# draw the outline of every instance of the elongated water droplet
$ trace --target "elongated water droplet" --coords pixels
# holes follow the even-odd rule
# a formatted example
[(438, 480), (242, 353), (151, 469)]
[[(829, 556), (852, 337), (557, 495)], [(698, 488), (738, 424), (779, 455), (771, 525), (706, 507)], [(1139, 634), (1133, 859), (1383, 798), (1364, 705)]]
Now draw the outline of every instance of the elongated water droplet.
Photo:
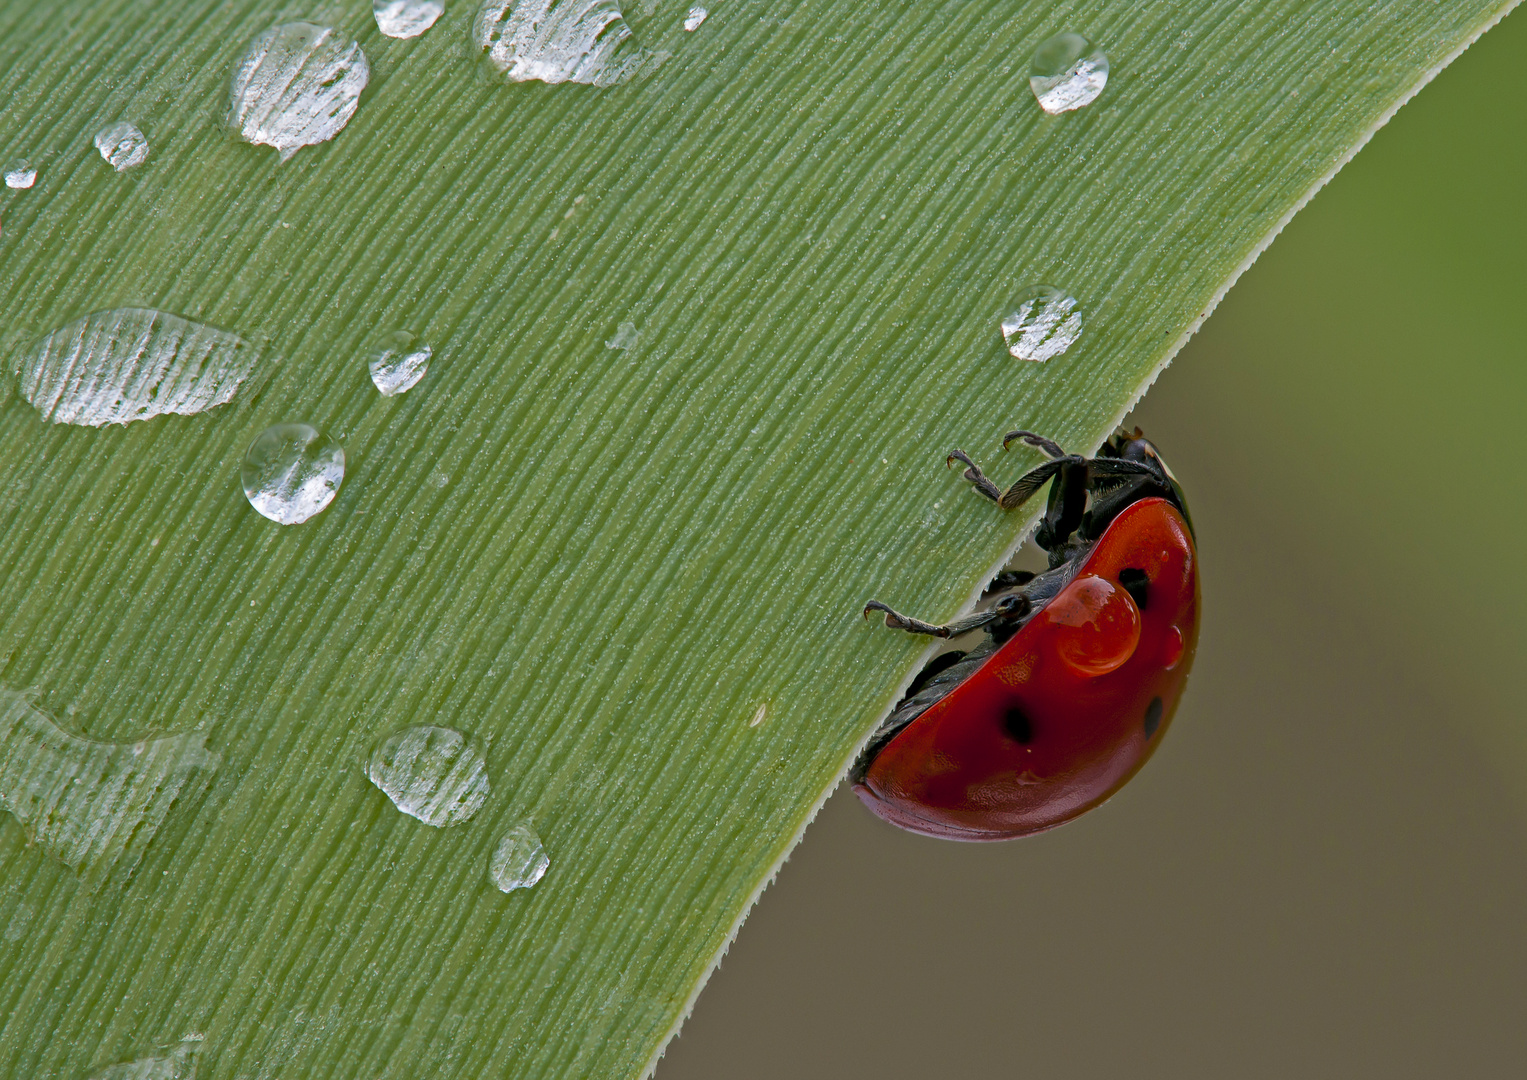
[(359, 45), (332, 28), (302, 21), (273, 26), (253, 39), (235, 67), (231, 89), (230, 124), (247, 142), (275, 147), (285, 162), (299, 149), (329, 140), (344, 128), (356, 110), (358, 100), (369, 79), (369, 64)]
[(299, 524), (322, 512), (335, 497), (344, 477), (345, 457), (343, 449), (327, 435), (304, 423), (284, 423), (271, 426), (257, 436), (246, 453), (241, 472), (244, 491), (253, 508), (268, 519), (283, 524)]
[(25, 161), (11, 162), (5, 167), (4, 176), (5, 183), (8, 188), (18, 190), (31, 188), (35, 183), (37, 176), (37, 169), (30, 167)]
[(432, 827), (447, 827), (467, 821), (479, 811), (490, 793), (486, 761), (480, 749), (460, 731), (445, 727), (422, 725), (403, 729), (380, 741), (367, 764), (367, 777), (403, 812)]
[(444, 0), (373, 0), (373, 12), (378, 28), (384, 35), (399, 39), (406, 39), (419, 36), (432, 27), (444, 11)]
[(1082, 331), (1082, 319), (1075, 299), (1050, 286), (1042, 285), (1026, 290), (1019, 300), (1016, 311), (1001, 321), (1001, 330), (1010, 355), (1019, 359), (1043, 362), (1062, 354), (1076, 341)]
[(1048, 113), (1055, 114), (1084, 107), (1098, 98), (1105, 88), (1109, 72), (1109, 62), (1106, 54), (1081, 35), (1067, 32), (1055, 35), (1040, 44), (1035, 50), (1030, 71), (1030, 87), (1042, 109)]
[(97, 882), (110, 877), (121, 881), (129, 877), (174, 804), (202, 790), (222, 759), (205, 749), (205, 735), (193, 732), (119, 744), (93, 741), (66, 731), (21, 693), (0, 688), (0, 809), (13, 814), (33, 842), (72, 869)]
[(196, 1075), (201, 1038), (197, 1036), (188, 1038), (166, 1053), (109, 1066), (91, 1074), (88, 1080), (194, 1080)]
[(402, 331), (382, 335), (371, 351), (368, 361), (370, 376), (378, 391), (386, 397), (404, 393), (418, 383), (427, 372), (432, 353), (431, 346), (418, 344), (416, 336)]
[(605, 342), (606, 347), (613, 350), (627, 350), (635, 348), (640, 342), (640, 333), (632, 322), (627, 321), (619, 324), (613, 338)]
[(489, 862), (489, 874), (496, 887), (505, 893), (534, 886), (547, 872), (550, 862), (541, 839), (529, 821), (519, 823), (508, 830), (500, 840)]
[(472, 24), (473, 41), (491, 63), (513, 81), (575, 82), (598, 86), (611, 86), (657, 68), (670, 54), (650, 51), (637, 46), (615, 0), (487, 0), (480, 7)]
[(684, 30), (692, 32), (698, 29), (708, 16), (708, 11), (705, 7), (696, 5), (690, 8), (683, 23)]
[(94, 136), (94, 143), (103, 159), (119, 172), (142, 163), (148, 157), (149, 145), (147, 138), (136, 126), (126, 121), (118, 121), (103, 128)]
[(162, 414), (191, 415), (230, 401), (259, 360), (258, 350), (234, 334), (154, 309), (122, 308), (91, 313), (52, 332), (18, 353), (10, 366), (19, 377), (21, 395), (49, 422), (94, 426), (128, 423)]

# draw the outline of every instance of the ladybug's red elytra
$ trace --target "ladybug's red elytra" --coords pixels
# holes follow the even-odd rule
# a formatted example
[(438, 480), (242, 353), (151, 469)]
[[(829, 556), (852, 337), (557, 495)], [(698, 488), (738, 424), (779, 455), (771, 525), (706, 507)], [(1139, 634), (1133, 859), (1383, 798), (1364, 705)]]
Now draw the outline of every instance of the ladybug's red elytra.
[(964, 478), (1005, 511), (1015, 509), (1054, 479), (1034, 541), (1049, 554), (1049, 569), (1039, 574), (1005, 570), (988, 585), (981, 610), (945, 625), (928, 624), (870, 600), (864, 612), (881, 611), (888, 627), (945, 638), (981, 634), (971, 647), (940, 653), (925, 667), (857, 761), (851, 774), (856, 793), (875, 814), (907, 830), (941, 838), (980, 841), (1020, 838), (1063, 824), (1105, 801), (1141, 768), (1165, 733), (1186, 683), (1197, 643), (1200, 593), (1194, 538), (1183, 493), (1156, 450), (1138, 429), (1111, 438), (1093, 459), (1067, 454), (1052, 440), (1020, 429), (1004, 437), (1003, 448), (1020, 439), (1050, 458), (1003, 492), (959, 449), (947, 458), (967, 465)]

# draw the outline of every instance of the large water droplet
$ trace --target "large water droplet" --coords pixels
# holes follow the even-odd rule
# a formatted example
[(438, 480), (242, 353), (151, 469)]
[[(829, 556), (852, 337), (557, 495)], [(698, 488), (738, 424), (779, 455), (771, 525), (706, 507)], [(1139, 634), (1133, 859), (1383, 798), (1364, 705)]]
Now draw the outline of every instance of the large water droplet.
[(540, 881), (549, 867), (549, 859), (540, 837), (529, 822), (521, 822), (510, 828), (500, 840), (489, 862), (489, 874), (495, 885), (505, 893), (522, 888), (530, 888)]
[(1082, 329), (1082, 319), (1075, 299), (1050, 286), (1040, 285), (1027, 290), (1019, 299), (1016, 311), (1002, 320), (1001, 331), (1010, 354), (1015, 358), (1042, 362), (1064, 353), (1078, 338)]
[(142, 163), (148, 157), (149, 145), (147, 138), (136, 126), (126, 121), (118, 121), (103, 128), (94, 136), (94, 144), (104, 160), (119, 172)]
[(285, 162), (299, 149), (329, 140), (342, 130), (356, 110), (358, 100), (369, 79), (369, 65), (359, 45), (332, 28), (302, 21), (273, 26), (253, 39), (235, 67), (231, 89), (230, 124), (247, 142), (275, 147)]
[(472, 29), (473, 40), (498, 70), (514, 81), (574, 82), (600, 86), (611, 86), (658, 67), (670, 54), (646, 51), (635, 43), (616, 0), (486, 0), (477, 12)]
[(1067, 32), (1055, 35), (1040, 44), (1033, 55), (1029, 81), (1031, 89), (1041, 107), (1048, 113), (1055, 114), (1080, 108), (1096, 100), (1106, 86), (1109, 70), (1109, 62), (1106, 54), (1081, 35)]
[(1086, 574), (1070, 583), (1043, 611), (1047, 622), (1046, 635), (1063, 662), (1077, 673), (1093, 678), (1116, 670), (1132, 657), (1139, 643), (1141, 632), (1141, 614), (1128, 592), (1100, 576)]
[(371, 378), (378, 391), (386, 397), (404, 393), (418, 383), (427, 372), (433, 350), (427, 345), (418, 345), (416, 336), (402, 331), (383, 334), (371, 351), (368, 363)]
[(24, 161), (17, 161), (6, 165), (4, 172), (4, 182), (8, 188), (18, 190), (31, 188), (37, 179), (37, 170), (31, 167)]
[(197, 1073), (198, 1056), (200, 1051), (201, 1036), (193, 1036), (186, 1039), (167, 1053), (109, 1066), (90, 1075), (89, 1080), (194, 1080)]
[(460, 731), (445, 727), (422, 725), (406, 728), (385, 738), (377, 745), (368, 762), (367, 776), (401, 811), (433, 827), (452, 826), (469, 820), (480, 810), (491, 791), (484, 754)]
[(191, 415), (230, 401), (259, 360), (257, 349), (236, 335), (165, 312), (141, 308), (122, 308), (92, 313), (63, 326), (19, 352), (10, 366), (19, 377), (21, 394), (47, 421), (92, 426), (131, 422), (163, 414)]
[(419, 36), (434, 25), (444, 11), (444, 0), (373, 0), (373, 12), (378, 28), (384, 35), (399, 39), (406, 39)]
[(93, 881), (129, 877), (174, 804), (201, 790), (222, 759), (205, 749), (205, 735), (194, 732), (119, 744), (93, 741), (68, 732), (21, 693), (0, 688), (0, 810), (9, 811), (26, 830), (30, 841)]
[(263, 516), (281, 524), (296, 524), (306, 521), (326, 508), (336, 495), (344, 476), (345, 458), (343, 449), (330, 437), (304, 423), (283, 423), (271, 426), (257, 436), (246, 453), (241, 472), (243, 488), (250, 504)]
[(703, 6), (696, 6), (690, 7), (683, 24), (683, 30), (691, 32), (696, 31), (708, 16), (708, 10)]

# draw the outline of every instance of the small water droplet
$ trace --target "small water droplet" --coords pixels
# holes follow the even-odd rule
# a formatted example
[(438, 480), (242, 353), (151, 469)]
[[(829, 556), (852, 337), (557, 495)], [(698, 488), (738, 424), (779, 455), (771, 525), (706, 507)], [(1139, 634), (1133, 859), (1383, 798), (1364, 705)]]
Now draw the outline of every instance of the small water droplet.
[(444, 0), (373, 0), (373, 12), (378, 28), (384, 35), (398, 39), (406, 39), (419, 36), (432, 27), (444, 11)]
[(1096, 100), (1106, 87), (1109, 71), (1109, 62), (1106, 54), (1081, 35), (1067, 32), (1055, 35), (1040, 44), (1035, 50), (1031, 65), (1029, 82), (1031, 90), (1044, 111), (1053, 115), (1083, 107)]
[(432, 353), (431, 346), (417, 344), (416, 336), (402, 331), (385, 333), (373, 347), (368, 363), (371, 378), (378, 391), (385, 396), (394, 396), (404, 393), (418, 383), (427, 372)]
[(369, 64), (359, 45), (330, 27), (295, 21), (273, 27), (253, 38), (235, 67), (231, 85), (230, 124), (248, 143), (276, 147), (283, 162), (291, 158), (300, 148), (330, 140), (346, 126), (369, 79)]
[(767, 703), (761, 703), (749, 723), (749, 727), (759, 727), (767, 718), (768, 712)]
[(304, 522), (325, 509), (335, 497), (343, 479), (345, 466), (345, 452), (333, 439), (305, 423), (281, 423), (267, 428), (250, 445), (242, 464), (241, 477), (246, 497), (255, 510), (272, 521), (288, 525)]
[(119, 172), (142, 163), (148, 156), (149, 144), (145, 135), (132, 123), (125, 121), (117, 121), (101, 129), (94, 137), (94, 144), (104, 160)]
[(638, 344), (641, 336), (633, 322), (627, 321), (619, 324), (613, 338), (605, 342), (607, 348), (615, 350), (627, 350), (635, 348)]
[(484, 754), (462, 732), (446, 727), (421, 725), (408, 727), (385, 738), (375, 747), (367, 766), (367, 778), (389, 798), (399, 810), (433, 827), (447, 827), (467, 821), (479, 811), (491, 791)]
[(636, 45), (617, 0), (484, 0), (473, 21), (472, 40), (493, 65), (511, 81), (574, 82), (604, 87), (614, 85), (655, 69), (668, 59), (669, 53), (649, 51)]
[(683, 24), (683, 30), (691, 32), (696, 31), (708, 16), (708, 10), (703, 6), (696, 6), (690, 7)]
[(547, 871), (550, 864), (541, 839), (530, 822), (521, 822), (510, 828), (500, 840), (489, 862), (489, 875), (497, 888), (506, 893), (522, 888), (530, 888), (540, 881)]
[(0, 809), (11, 813), (27, 832), (31, 841), (74, 870), (97, 880), (129, 877), (176, 801), (184, 802), (202, 786), (222, 760), (205, 749), (205, 735), (193, 732), (119, 744), (90, 740), (63, 729), (24, 694), (0, 688)]
[(29, 905), (21, 903), (16, 908), (6, 926), (3, 937), (6, 942), (15, 942), (24, 937), (31, 924), (35, 913)]
[(197, 1073), (198, 1057), (200, 1050), (201, 1036), (194, 1036), (186, 1039), (167, 1053), (109, 1066), (91, 1074), (87, 1080), (194, 1080)]
[(1050, 286), (1039, 285), (1025, 291), (1019, 299), (1016, 310), (1001, 321), (1001, 331), (1010, 355), (1019, 359), (1044, 362), (1067, 351), (1080, 335), (1082, 328), (1082, 319), (1075, 299)]
[(231, 401), (260, 358), (256, 348), (232, 333), (153, 309), (122, 308), (92, 313), (59, 328), (23, 349), (12, 361), (11, 368), (19, 377), (21, 394), (49, 422), (93, 426), (127, 423), (163, 414), (191, 415)]
[(4, 180), (7, 187), (14, 190), (30, 189), (34, 184), (37, 177), (37, 169), (30, 167), (24, 160), (8, 164), (4, 171)]

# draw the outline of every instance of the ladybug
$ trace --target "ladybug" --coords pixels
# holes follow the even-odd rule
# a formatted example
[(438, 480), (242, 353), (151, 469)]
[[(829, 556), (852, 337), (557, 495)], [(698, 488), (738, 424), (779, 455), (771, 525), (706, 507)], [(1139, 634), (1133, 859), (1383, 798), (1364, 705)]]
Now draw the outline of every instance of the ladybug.
[(1055, 441), (1021, 429), (1007, 434), (1002, 448), (1020, 440), (1049, 458), (1003, 492), (959, 449), (946, 460), (965, 464), (964, 478), (1003, 510), (1015, 510), (1053, 479), (1035, 542), (1048, 553), (1049, 568), (1040, 574), (1004, 570), (989, 583), (977, 612), (941, 626), (921, 622), (872, 599), (863, 613), (883, 612), (887, 627), (948, 639), (979, 635), (968, 647), (940, 653), (922, 670), (858, 759), (850, 775), (858, 797), (877, 815), (904, 829), (940, 838), (985, 842), (1027, 836), (1063, 824), (1107, 800), (1143, 766), (1165, 733), (1185, 686), (1197, 643), (1200, 593), (1194, 536), (1182, 490), (1151, 443), (1137, 430), (1116, 434), (1092, 459), (1065, 453)]

